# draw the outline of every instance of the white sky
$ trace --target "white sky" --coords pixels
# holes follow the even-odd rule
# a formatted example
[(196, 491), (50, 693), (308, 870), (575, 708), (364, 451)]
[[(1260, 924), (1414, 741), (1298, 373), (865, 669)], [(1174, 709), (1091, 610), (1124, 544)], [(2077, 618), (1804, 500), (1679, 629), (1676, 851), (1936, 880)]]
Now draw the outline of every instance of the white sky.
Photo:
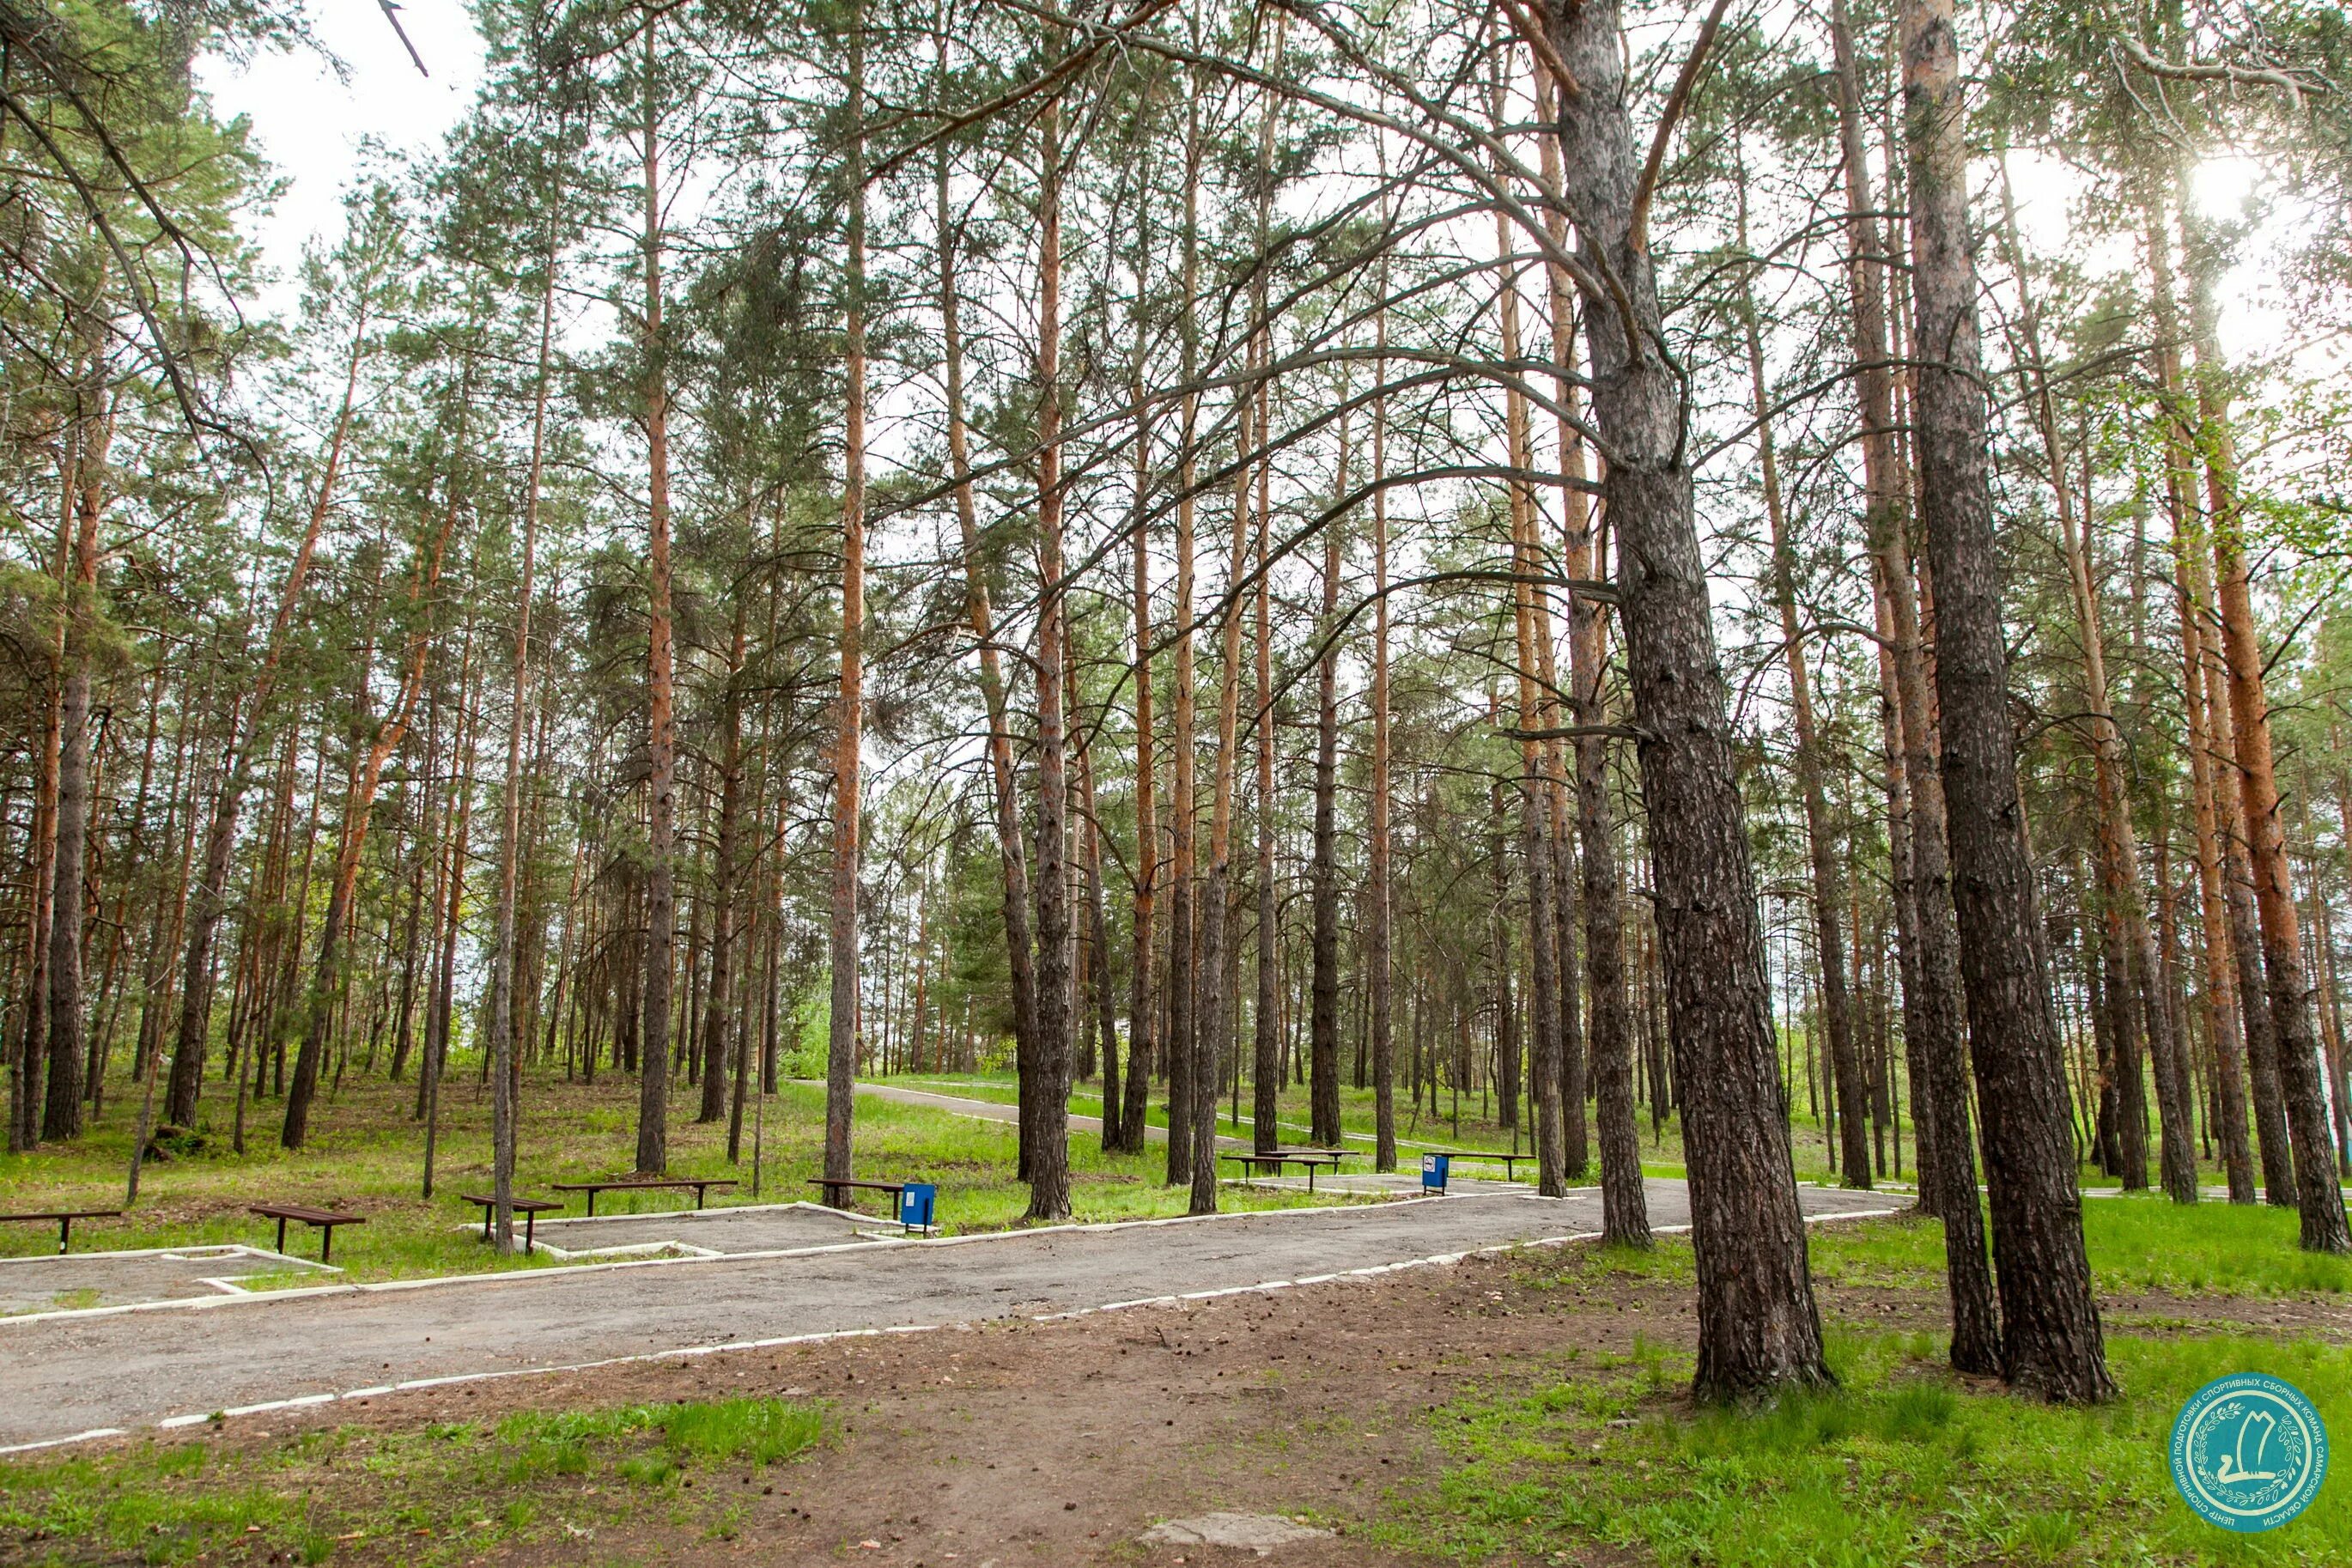
[[(310, 52), (265, 55), (242, 69), (215, 57), (199, 60), (197, 76), (221, 117), (249, 116), (258, 151), (289, 184), (273, 214), (258, 226), (262, 248), (277, 280), (264, 301), (272, 309), (291, 310), (302, 248), (314, 237), (332, 237), (341, 224), (341, 195), (362, 139), (373, 136), (394, 153), (428, 153), (467, 110), (483, 70), (483, 44), (464, 0), (405, 0), (399, 18), (432, 75), (421, 77), (375, 0), (320, 0), (310, 8), (317, 35), (348, 68), (343, 79)], [(2288, 343), (2294, 331), (2282, 299), (2263, 286), (2263, 236), (2257, 236), (2224, 302), (2222, 330), (2231, 355), (2260, 354)], [(2074, 221), (2067, 209), (2074, 182), (2063, 171), (2023, 151), (2011, 155), (2022, 223), (2031, 247), (2048, 254), (2068, 247)], [(2261, 181), (2252, 161), (2220, 157), (2199, 169), (2194, 194), (2214, 216), (2236, 216)], [(2095, 265), (2128, 267), (2128, 257), (2096, 257)], [(2273, 213), (2273, 224), (2292, 225), (2291, 215)]]
[(399, 18), (432, 75), (421, 77), (375, 0), (319, 0), (309, 8), (317, 36), (347, 67), (345, 80), (311, 52), (266, 55), (241, 69), (214, 56), (199, 60), (196, 75), (221, 118), (249, 116), (257, 150), (289, 184), (272, 216), (259, 226), (262, 248), (278, 282), (265, 300), (272, 309), (291, 309), (303, 246), (315, 236), (332, 237), (341, 226), (341, 193), (362, 138), (373, 135), (394, 152), (430, 152), (470, 107), (482, 69), (483, 43), (463, 0), (405, 0)]

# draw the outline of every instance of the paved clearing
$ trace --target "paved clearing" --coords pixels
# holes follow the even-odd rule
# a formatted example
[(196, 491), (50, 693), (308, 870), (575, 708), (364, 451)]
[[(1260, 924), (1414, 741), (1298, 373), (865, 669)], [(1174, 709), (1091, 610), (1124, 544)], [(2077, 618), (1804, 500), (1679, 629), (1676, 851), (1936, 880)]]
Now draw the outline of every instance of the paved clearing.
[(590, 1261), (607, 1248), (652, 1248), (667, 1243), (722, 1254), (764, 1253), (871, 1239), (869, 1233), (896, 1233), (896, 1221), (872, 1215), (852, 1215), (806, 1202), (591, 1217), (540, 1218), (535, 1231), (541, 1247)]
[[(437, 1378), (484, 1376), (833, 1331), (930, 1326), (1026, 1316), (1376, 1269), (1437, 1255), (1598, 1232), (1600, 1194), (1588, 1188), (1559, 1200), (1506, 1194), (1009, 1233), (943, 1241), (875, 1242), (810, 1253), (566, 1268), (466, 1279), (343, 1287), (288, 1296), (207, 1300), (143, 1310), (0, 1321), (0, 1446), (38, 1442), (297, 1397), (326, 1398)], [(1885, 1210), (1883, 1196), (1801, 1187), (1805, 1210), (1815, 1215)], [(1674, 1226), (1688, 1215), (1681, 1183), (1648, 1183), (1653, 1223)]]
[(236, 1281), (256, 1276), (314, 1273), (325, 1281), (340, 1271), (318, 1263), (239, 1245), (224, 1245), (0, 1258), (0, 1314), (16, 1314), (166, 1300), (212, 1298), (231, 1294), (214, 1280)]

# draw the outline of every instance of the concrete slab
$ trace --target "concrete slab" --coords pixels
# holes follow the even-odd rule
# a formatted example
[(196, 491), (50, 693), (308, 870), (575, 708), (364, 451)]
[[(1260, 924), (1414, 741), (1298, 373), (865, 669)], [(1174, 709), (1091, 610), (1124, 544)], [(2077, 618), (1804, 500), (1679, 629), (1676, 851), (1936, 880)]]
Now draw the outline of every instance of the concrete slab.
[(241, 1244), (0, 1258), (0, 1316), (238, 1294), (238, 1281), (258, 1276), (316, 1275), (320, 1283), (341, 1272), (331, 1267)]
[(663, 1247), (674, 1247), (682, 1255), (716, 1256), (772, 1252), (872, 1239), (860, 1231), (896, 1233), (896, 1222), (799, 1203), (592, 1217), (540, 1218), (536, 1229), (537, 1249), (560, 1260), (658, 1254)]

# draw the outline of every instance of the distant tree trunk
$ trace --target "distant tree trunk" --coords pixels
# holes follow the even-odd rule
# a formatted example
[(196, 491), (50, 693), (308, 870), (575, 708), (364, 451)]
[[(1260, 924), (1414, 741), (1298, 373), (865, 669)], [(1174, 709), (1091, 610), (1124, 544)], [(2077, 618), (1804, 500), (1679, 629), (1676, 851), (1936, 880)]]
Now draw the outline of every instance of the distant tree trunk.
[[(1634, 1043), (1627, 997), (1620, 882), (1609, 784), (1605, 682), (1608, 627), (1605, 605), (1590, 590), (1571, 591), (1568, 608), (1571, 717), (1576, 727), (1574, 795), (1580, 865), (1585, 985), (1591, 1013), (1585, 1047), (1593, 1090), (1602, 1194), (1604, 1238), (1625, 1245), (1648, 1246), (1652, 1238), (1641, 1169), (1634, 1094)], [(1564, 477), (1563, 569), (1571, 583), (1594, 584), (1610, 574), (1603, 543), (1596, 539), (1584, 437), (1568, 416), (1577, 405), (1579, 370), (1571, 282), (1565, 268), (1555, 260), (1547, 266), (1553, 360), (1558, 372), (1556, 435)], [(1548, 193), (1559, 190), (1561, 147), (1556, 135), (1540, 138), (1541, 178)], [(1555, 207), (1545, 215), (1554, 247), (1567, 249), (1567, 220)], [(1548, 106), (1559, 92), (1547, 73), (1539, 73), (1540, 90)], [(1574, 1010), (1573, 989), (1563, 987), (1564, 1014)]]
[(1028, 1168), (1031, 1194), (1025, 1218), (1050, 1224), (1070, 1215), (1067, 1119), (1074, 1013), (1066, 713), (1063, 660), (1066, 633), (1060, 433), (1061, 142), (1058, 105), (1049, 101), (1040, 117), (1039, 317), (1036, 372), (1038, 386), (1038, 523), (1041, 588), (1035, 670), (1037, 713), (1037, 1034)]
[[(2274, 1206), (2298, 1205), (2292, 1150), (2279, 1070), (2278, 1046), (2256, 913), (2241, 786), (2235, 757), (2231, 684), (2221, 657), (2221, 635), (2217, 616), (2202, 639), (2209, 660), (2203, 683), (2209, 710), (2207, 726), (2215, 761), (2215, 795), (2221, 826), (2224, 900), (2228, 910), (2229, 947), (2235, 962), (2238, 1015), (2243, 1033), (2266, 1204)], [(2205, 563), (2196, 566), (2200, 590), (2207, 585)], [(2197, 596), (2210, 616), (2211, 599), (2201, 590)]]
[[(1773, 594), (1780, 620), (1794, 730), (1793, 770), (1806, 820), (1815, 934), (1822, 977), (1823, 1022), (1836, 1094), (1840, 1165), (1845, 1187), (1866, 1190), (1872, 1185), (1864, 1100), (1866, 1093), (1845, 975), (1845, 935), (1840, 923), (1847, 895), (1837, 856), (1837, 830), (1831, 818), (1806, 653), (1796, 602), (1794, 552), (1784, 511), (1759, 332), (1749, 285), (1743, 274), (1739, 302), (1757, 433), (1760, 477), (1771, 545)], [(1746, 250), (1746, 181), (1739, 181), (1739, 244)]]
[[(1967, 127), (1950, 0), (1904, 0), (1900, 14), (1913, 231), (1917, 441), (1921, 498), (1937, 602), (1937, 681), (1959, 949), (1979, 1094), (2004, 1332), (2003, 1373), (2017, 1386), (2060, 1402), (2096, 1402), (2113, 1394), (2090, 1281), (2067, 1129), (2063, 1060), (2053, 1015), (2032, 864), (2025, 850), (2007, 696), (2007, 659), (1987, 468), (1990, 444), (1975, 305), (1977, 281), (1967, 215)], [(1958, 1161), (1958, 1136), (1937, 1140), (1948, 1183)]]
[(1139, 204), (1137, 241), (1138, 336), (1131, 390), (1135, 409), (1134, 511), (1130, 517), (1134, 626), (1136, 858), (1132, 906), (1132, 960), (1128, 1058), (1123, 1102), (1114, 1115), (1110, 1083), (1105, 1085), (1104, 1143), (1107, 1149), (1139, 1153), (1144, 1148), (1158, 1003), (1153, 984), (1155, 907), (1160, 854), (1156, 782), (1149, 510), (1151, 488), (1151, 434), (1145, 377), (1149, 342), (1139, 302), (1147, 297), (1151, 241), (1148, 205)]
[(835, 801), (829, 932), (830, 989), (824, 1176), (845, 1180), (852, 1177), (852, 1130), (858, 1045), (860, 783), (865, 602), (866, 354), (865, 300), (866, 190), (865, 145), (865, 19), (862, 3), (847, 17), (851, 135), (844, 175), (848, 204), (846, 275), (845, 279), (847, 398), (845, 410), (842, 609), (839, 639), (839, 683), (833, 761)]
[[(1339, 580), (1343, 558), (1339, 525), (1335, 521), (1325, 524), (1318, 637), (1324, 648), (1318, 667), (1318, 726), (1314, 779), (1309, 1058), (1311, 1085), (1310, 1139), (1318, 1145), (1337, 1147), (1341, 1136), (1339, 1045), (1339, 900), (1337, 866), (1337, 787), (1339, 725), (1337, 687)], [(1350, 477), (1347, 415), (1342, 411), (1336, 490), (1342, 499), (1348, 494)]]
[(698, 1123), (713, 1123), (726, 1115), (730, 1079), (730, 1047), (736, 1036), (733, 990), (738, 866), (740, 856), (743, 775), (740, 682), (746, 657), (747, 633), (741, 595), (738, 594), (720, 713), (719, 811), (711, 887), (712, 920), (709, 984), (700, 1046), (703, 1066)]
[[(1278, 1095), (1282, 1079), (1281, 1059), (1277, 893), (1275, 872), (1274, 824), (1275, 738), (1268, 542), (1270, 504), (1270, 463), (1263, 458), (1256, 466), (1255, 685), (1256, 787), (1255, 808), (1256, 844), (1255, 883), (1256, 919), (1255, 999), (1254, 1007), (1253, 1140), (1260, 1151), (1273, 1148), (1278, 1140)], [(1258, 388), (1260, 430), (1270, 428), (1270, 394), (1263, 381)], [(1336, 1087), (1336, 1037), (1330, 1076)]]
[(556, 284), (556, 250), (551, 222), (543, 256), (537, 370), (533, 399), (532, 444), (526, 489), (510, 685), (510, 706), (502, 805), (499, 894), (495, 920), (489, 1013), (489, 1063), (493, 1084), (493, 1210), (495, 1247), (501, 1253), (514, 1252), (512, 1188), (516, 1146), (517, 1082), (521, 1021), (518, 983), (517, 896), (522, 854), (523, 740), (530, 688), (530, 618), (551, 364), (552, 306)]
[(1086, 997), (1079, 998), (1075, 1033), (1083, 1040), (1091, 1032), (1099, 1044), (1103, 1067), (1102, 1122), (1108, 1147), (1109, 1129), (1115, 1124), (1120, 1088), (1109, 929), (1104, 887), (1101, 826), (1097, 812), (1090, 745), (1083, 721), (1083, 710), (1074, 640), (1064, 638), (1065, 687), (1073, 721), (1078, 794), (1080, 850), (1087, 900), (1088, 958), (1087, 976), (1092, 989), (1093, 1024), (1086, 1022)]
[[(433, 539), (421, 544), (409, 593), (410, 611), (417, 618), (407, 642), (402, 683), (392, 712), (383, 721), (363, 753), (355, 757), (336, 868), (316, 960), (293, 1087), (289, 1095), (280, 1136), (283, 1148), (301, 1148), (339, 988), (341, 946), (383, 767), (407, 734), (408, 721), (425, 681), (432, 639), (429, 609), (440, 580), (448, 544), (462, 509), (465, 489), (454, 470), (447, 478), (446, 505)], [(470, 373), (460, 389), (453, 451), (464, 451), (471, 388)]]
[[(1529, 1055), (1538, 1191), (1547, 1197), (1565, 1194), (1564, 1122), (1560, 1100), (1561, 1057), (1555, 851), (1549, 837), (1550, 785), (1543, 732), (1557, 729), (1558, 708), (1548, 691), (1540, 692), (1534, 579), (1541, 571), (1535, 533), (1536, 501), (1523, 478), (1515, 478), (1507, 491), (1513, 561), (1512, 615), (1516, 643), (1517, 724), (1520, 732), (1520, 849), (1528, 887), (1531, 1048)], [(1514, 386), (1506, 391), (1507, 451), (1514, 476), (1525, 476), (1532, 468), (1525, 396)], [(1507, 269), (1500, 276), (1498, 326), (1504, 360), (1515, 363), (1520, 357), (1519, 294), (1516, 276)], [(1496, 216), (1498, 256), (1509, 257), (1515, 238), (1505, 214)], [(1498, 121), (1503, 108), (1499, 79), (1492, 107)]]
[[(1136, 577), (1136, 895), (1134, 899), (1134, 972), (1127, 994), (1127, 1076), (1122, 1104), (1112, 1113), (1109, 1080), (1103, 1081), (1103, 1147), (1133, 1155), (1143, 1152), (1143, 1127), (1150, 1117), (1153, 1026), (1160, 1003), (1152, 993), (1152, 906), (1160, 888), (1160, 807), (1152, 753), (1152, 540), (1149, 524), (1152, 465), (1152, 428), (1143, 381), (1148, 340), (1139, 321), (1132, 391), (1136, 404), (1136, 509), (1129, 520)], [(1136, 300), (1147, 295), (1151, 237), (1147, 208), (1136, 216)]]
[(1028, 1126), (1036, 1033), (1036, 987), (1026, 847), (1024, 839), (1006, 692), (971, 475), (964, 387), (964, 343), (956, 258), (961, 226), (955, 221), (947, 152), (943, 145), (934, 177), (940, 257), (948, 446), (961, 542), (967, 612), (978, 651), (982, 692), (990, 727), (988, 748), (1000, 868), (1002, 922), (1005, 935), (1017, 1066), (1021, 1081), (1020, 1175), (1027, 1175)]
[(232, 739), (205, 836), (203, 875), (194, 887), (165, 1121), (189, 1128), (194, 1122), (210, 1028), (215, 940), (226, 900), (237, 816), (268, 700), (282, 660), (289, 626), (331, 503), (352, 418), (358, 376), (367, 342), (368, 316), (360, 310), (345, 358), (345, 380), (336, 420), (305, 528), (279, 594), (261, 662), (231, 720)]
[(1761, 933), (1683, 436), (1687, 413), (1677, 372), (1660, 353), (1661, 318), (1645, 230), (1646, 195), (1636, 162), (1616, 0), (1551, 10), (1551, 38), (1566, 72), (1559, 111), (1565, 194), (1577, 222), (1595, 423), (1615, 454), (1601, 484), (1608, 518), (1620, 541), (1618, 582), (1641, 757), (1684, 1123), (1698, 1278), (1697, 1395), (1715, 1401), (1829, 1381), (1780, 1104)]
[(1198, 391), (1199, 329), (1196, 312), (1200, 281), (1198, 200), (1203, 153), (1200, 111), (1202, 86), (1197, 70), (1187, 78), (1184, 198), (1179, 326), (1183, 398), (1178, 479), (1174, 669), (1171, 711), (1171, 858), (1167, 1060), (1169, 1088), (1167, 1184), (1195, 1185), (1194, 1155), (1200, 1142), (1195, 1121), (1210, 1125), (1209, 1147), (1213, 1157), (1213, 1091), (1197, 1093), (1200, 1085), (1214, 1083), (1215, 1064), (1201, 1019), (1210, 1015), (1197, 985), (1195, 892), (1195, 530), (1200, 395)]
[[(1375, 1168), (1381, 1172), (1394, 1171), (1398, 1159), (1395, 1124), (1391, 853), (1391, 585), (1389, 519), (1386, 502), (1386, 395), (1377, 393), (1372, 405), (1372, 480), (1374, 585), (1374, 627), (1371, 679), (1372, 742), (1368, 858), (1366, 963), (1369, 971), (1371, 1073), (1375, 1103)], [(1388, 333), (1388, 266), (1384, 251), (1378, 293), (1381, 300), (1376, 324), (1377, 347), (1385, 352)], [(1374, 362), (1375, 384), (1386, 387), (1385, 354)]]
[(656, 13), (649, 5), (644, 11), (642, 74), (644, 324), (642, 347), (646, 356), (645, 413), (649, 466), (648, 811), (648, 864), (639, 1105), (635, 1167), (641, 1173), (660, 1173), (667, 1169), (667, 1124), (677, 931), (675, 847), (676, 741), (674, 712), (674, 639), (668, 473), (667, 388), (663, 363), (663, 208), (659, 184)]
[[(1236, 451), (1232, 545), (1222, 611), (1219, 714), (1211, 815), (1210, 862), (1204, 886), (1200, 933), (1198, 1013), (1206, 1028), (1195, 1050), (1191, 1213), (1215, 1213), (1217, 1181), (1215, 1134), (1219, 1069), (1234, 1046), (1225, 985), (1230, 921), (1232, 840), (1236, 780), (1243, 607), (1240, 596), (1248, 574), (1252, 533), (1250, 488), (1255, 427), (1250, 395), (1244, 389), (1236, 410)], [(1252, 376), (1264, 373), (1262, 337), (1254, 326), (1246, 367)]]
[(2187, 1114), (2185, 1075), (2178, 1063), (2170, 1017), (2163, 1001), (2157, 952), (2138, 889), (2137, 841), (2126, 790), (2128, 751), (2114, 715), (2105, 667), (2102, 621), (2090, 559), (2093, 516), (2088, 485), (2090, 453), (2084, 444), (2084, 484), (2079, 521), (2069, 493), (2056, 412), (2041, 349), (2039, 312), (2027, 276), (2004, 168), (2004, 237), (2023, 301), (2018, 331), (2024, 343), (2021, 371), (2042, 437), (2057, 504), (2063, 545), (2083, 648), (2084, 686), (2091, 719), (2103, 909), (2109, 943), (2126, 971), (2116, 994), (2124, 1186), (2128, 1190), (2146, 1188), (2145, 1073), (2137, 1052), (2141, 1022), (2155, 1073), (2163, 1123), (2162, 1170), (2164, 1188), (2175, 1202), (2194, 1203), (2197, 1195), (2194, 1152), (2182, 1119)]
[(478, 689), (473, 682), (470, 623), (460, 655), (458, 737), (452, 754), (459, 770), (446, 847), (448, 894), (429, 1013), (425, 1066), (426, 1108), (421, 1195), (429, 1200), (434, 1194), (438, 1129), (437, 1104), (454, 1037), (457, 947), (462, 923), (474, 782), (472, 762), (478, 723)]
[(2192, 329), (2198, 358), (2199, 411), (2212, 503), (2214, 559), (2235, 760), (2277, 1056), (2277, 1071), (2289, 1126), (2304, 1249), (2337, 1254), (2352, 1252), (2343, 1194), (2334, 1169), (2317, 1035), (2280, 812), (2263, 670), (2241, 532), (2236, 465), (2215, 321), (2217, 256), (2209, 237), (2196, 236), (2189, 247)]
[(98, 627), (99, 532), (106, 504), (107, 467), (115, 415), (103, 385), (103, 336), (88, 348), (89, 373), (79, 395), (73, 455), (69, 537), (59, 564), (63, 603), (61, 679), (57, 710), (59, 733), (47, 963), (48, 1069), (41, 1133), (48, 1139), (69, 1140), (81, 1133), (86, 1062), (83, 943), (91, 805), (91, 700)]

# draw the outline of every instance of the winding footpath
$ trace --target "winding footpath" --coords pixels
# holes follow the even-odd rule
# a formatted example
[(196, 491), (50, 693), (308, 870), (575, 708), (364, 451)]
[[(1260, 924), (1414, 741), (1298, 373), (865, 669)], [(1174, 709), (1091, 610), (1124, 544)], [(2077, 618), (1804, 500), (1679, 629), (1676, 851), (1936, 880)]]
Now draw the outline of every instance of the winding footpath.
[[(854, 1243), (758, 1255), (633, 1262), (466, 1278), (346, 1286), (0, 1321), (0, 1452), (302, 1403), (318, 1404), (450, 1381), (541, 1373), (624, 1361), (705, 1354), (844, 1334), (905, 1331), (991, 1320), (1043, 1317), (1309, 1283), (1455, 1260), (1470, 1252), (1595, 1236), (1601, 1220), (1597, 1188), (1551, 1201), (1523, 1192), (997, 1233), (967, 1237)], [(1810, 1187), (1800, 1191), (1809, 1218), (1889, 1213), (1886, 1196)], [(1648, 1182), (1652, 1222), (1664, 1229), (1687, 1222), (1687, 1197), (1679, 1181)], [(924, 1101), (982, 1116), (1012, 1109), (928, 1094)]]

